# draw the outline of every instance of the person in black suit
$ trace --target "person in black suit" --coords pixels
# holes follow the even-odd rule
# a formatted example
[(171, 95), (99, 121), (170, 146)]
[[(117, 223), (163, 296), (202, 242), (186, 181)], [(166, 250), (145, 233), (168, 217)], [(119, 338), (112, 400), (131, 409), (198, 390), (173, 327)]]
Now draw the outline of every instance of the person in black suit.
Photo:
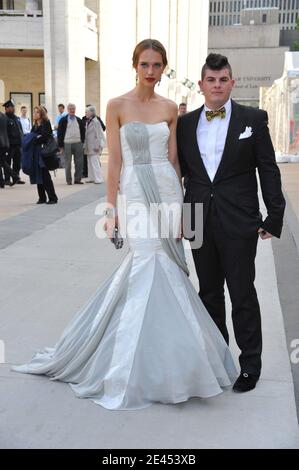
[(6, 157), (9, 150), (9, 145), (10, 147), (9, 140), (7, 131), (8, 123), (8, 119), (5, 114), (0, 112), (0, 188), (3, 189), (5, 188), (5, 181), (3, 177), (3, 169), (5, 174), (12, 178), (12, 182), (9, 181), (9, 185), (12, 186), (16, 184), (20, 179), (17, 173), (13, 171), (13, 170), (7, 162)]
[[(9, 148), (6, 156), (6, 160), (10, 168), (12, 167), (14, 173), (17, 173), (18, 177), (17, 184), (25, 184), (25, 182), (21, 180), (20, 176), (21, 162), (21, 149), (23, 134), (23, 132), (20, 120), (15, 114), (15, 106), (12, 100), (8, 100), (8, 101), (2, 105), (5, 109), (5, 113), (7, 118), (7, 131), (9, 142)], [(11, 174), (6, 165), (5, 174), (5, 184), (11, 186)], [(13, 178), (13, 184), (15, 184), (15, 180)]]
[[(198, 82), (205, 97), (205, 105), (200, 108), (179, 118), (177, 130), (178, 153), (183, 177), (187, 176), (188, 180), (184, 202), (191, 204), (192, 222), (194, 227), (194, 208), (196, 203), (203, 203), (203, 245), (192, 249), (193, 256), (200, 287), (199, 295), (207, 309), (228, 343), (229, 337), (226, 325), (224, 284), (226, 280), (232, 304), (232, 316), (235, 338), (241, 351), (240, 358), (241, 373), (233, 388), (236, 392), (244, 392), (254, 388), (260, 376), (261, 368), (262, 338), (260, 308), (254, 284), (255, 276), (255, 259), (259, 234), (262, 240), (281, 236), (285, 203), (281, 187), (281, 178), (268, 128), (268, 117), (265, 111), (241, 105), (229, 98), (235, 82), (232, 77), (232, 70), (227, 58), (218, 54), (209, 54), (202, 71), (202, 79)], [(267, 216), (264, 222), (259, 210), (258, 189), (256, 170), (258, 171), (262, 194), (267, 210)]]

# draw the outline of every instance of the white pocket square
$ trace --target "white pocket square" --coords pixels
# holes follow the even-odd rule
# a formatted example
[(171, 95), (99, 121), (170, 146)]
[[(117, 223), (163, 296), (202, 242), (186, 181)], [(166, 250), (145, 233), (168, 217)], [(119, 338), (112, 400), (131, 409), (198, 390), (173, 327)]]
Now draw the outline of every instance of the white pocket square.
[(245, 131), (244, 132), (240, 134), (239, 139), (239, 140), (244, 139), (251, 137), (253, 133), (252, 131), (252, 127), (246, 127)]

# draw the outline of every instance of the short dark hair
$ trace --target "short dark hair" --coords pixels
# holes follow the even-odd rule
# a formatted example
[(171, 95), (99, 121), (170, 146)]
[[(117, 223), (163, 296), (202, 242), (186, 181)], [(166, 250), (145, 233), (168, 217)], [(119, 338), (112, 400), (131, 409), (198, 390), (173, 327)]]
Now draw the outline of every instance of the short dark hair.
[(21, 110), (26, 109), (28, 108), (26, 106), (22, 106), (21, 109)]
[(61, 108), (65, 109), (65, 105), (64, 104), (60, 104), (59, 103), (58, 108), (63, 107)]
[(187, 103), (180, 103), (179, 107), (183, 106), (187, 106)]
[(209, 69), (212, 70), (218, 70), (227, 69), (229, 70), (230, 78), (232, 78), (232, 68), (229, 62), (227, 57), (220, 54), (210, 53), (207, 58), (205, 64), (202, 69), (202, 80), (204, 79), (206, 71)]

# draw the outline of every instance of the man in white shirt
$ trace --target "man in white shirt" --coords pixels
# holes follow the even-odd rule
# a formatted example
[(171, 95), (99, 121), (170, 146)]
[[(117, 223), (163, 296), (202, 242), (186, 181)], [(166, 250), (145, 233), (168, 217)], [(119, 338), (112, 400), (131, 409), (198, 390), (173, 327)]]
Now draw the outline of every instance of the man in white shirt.
[(21, 112), (20, 121), (23, 131), (24, 136), (25, 135), (30, 133), (32, 127), (30, 119), (27, 116), (27, 108), (26, 106), (22, 106), (21, 108)]
[[(264, 240), (274, 237), (279, 238), (282, 230), (285, 202), (281, 188), (281, 178), (268, 128), (268, 117), (265, 111), (241, 105), (231, 99), (231, 93), (235, 83), (233, 79), (232, 70), (227, 58), (219, 54), (210, 54), (202, 70), (202, 77), (198, 84), (205, 97), (205, 105), (179, 118), (177, 130), (178, 153), (183, 177), (187, 176), (188, 180), (185, 197), (185, 204), (191, 205), (192, 226), (196, 226), (194, 209), (197, 203), (203, 204), (203, 244), (201, 248), (193, 247), (192, 252), (200, 287), (199, 296), (227, 342), (229, 338), (226, 321), (224, 286), (226, 280), (232, 304), (232, 317), (235, 337), (241, 352), (239, 359), (241, 372), (233, 388), (237, 392), (246, 392), (253, 389), (259, 379), (261, 370), (262, 337), (260, 308), (254, 284), (255, 276), (255, 261), (258, 237)], [(264, 222), (259, 209), (256, 170), (258, 170), (262, 193), (268, 214)]]

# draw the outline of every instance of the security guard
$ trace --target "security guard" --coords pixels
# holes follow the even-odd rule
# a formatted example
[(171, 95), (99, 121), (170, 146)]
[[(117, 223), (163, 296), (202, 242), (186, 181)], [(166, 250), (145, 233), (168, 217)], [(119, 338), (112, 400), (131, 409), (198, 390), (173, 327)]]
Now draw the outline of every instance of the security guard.
[[(10, 146), (6, 158), (7, 162), (10, 167), (13, 163), (13, 171), (19, 176), (20, 171), (21, 167), (21, 147), (22, 143), (23, 135), (22, 127), (19, 118), (15, 114), (15, 106), (12, 100), (9, 100), (3, 104), (8, 122), (7, 132)], [(5, 184), (10, 186), (11, 180), (10, 182), (11, 174), (5, 169)], [(20, 178), (16, 184), (26, 184)]]

